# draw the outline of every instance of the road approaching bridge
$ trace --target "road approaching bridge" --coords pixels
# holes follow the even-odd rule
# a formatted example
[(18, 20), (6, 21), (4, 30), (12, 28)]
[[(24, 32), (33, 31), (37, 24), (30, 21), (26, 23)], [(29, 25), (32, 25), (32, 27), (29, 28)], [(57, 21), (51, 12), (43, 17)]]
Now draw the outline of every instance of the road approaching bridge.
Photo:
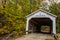
[(50, 39), (54, 39), (54, 37), (48, 34), (42, 34), (38, 33), (40, 34), (36, 33), (31, 33), (33, 34), (29, 34), (22, 37), (15, 39), (18, 40), (43, 40)]

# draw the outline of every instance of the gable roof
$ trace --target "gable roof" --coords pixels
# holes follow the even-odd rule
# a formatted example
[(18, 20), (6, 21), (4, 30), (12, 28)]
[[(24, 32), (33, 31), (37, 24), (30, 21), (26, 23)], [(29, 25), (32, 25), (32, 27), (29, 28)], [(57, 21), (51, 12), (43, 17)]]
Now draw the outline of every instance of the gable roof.
[(38, 12), (41, 11), (50, 15), (54, 17), (58, 17), (57, 16), (44, 10), (40, 9), (26, 16), (27, 17), (31, 17), (29, 16), (33, 15)]

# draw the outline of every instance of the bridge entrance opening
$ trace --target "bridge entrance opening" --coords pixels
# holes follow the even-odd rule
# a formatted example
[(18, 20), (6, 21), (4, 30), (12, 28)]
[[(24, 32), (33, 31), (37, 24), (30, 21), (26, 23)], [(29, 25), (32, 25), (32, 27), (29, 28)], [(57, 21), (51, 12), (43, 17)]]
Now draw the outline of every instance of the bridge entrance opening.
[(52, 20), (48, 18), (31, 18), (33, 19), (29, 20), (29, 29), (28, 27), (29, 31), (28, 29), (29, 33), (43, 33), (46, 34), (44, 33), (51, 34), (52, 32), (53, 27), (51, 26), (53, 26), (52, 21)]

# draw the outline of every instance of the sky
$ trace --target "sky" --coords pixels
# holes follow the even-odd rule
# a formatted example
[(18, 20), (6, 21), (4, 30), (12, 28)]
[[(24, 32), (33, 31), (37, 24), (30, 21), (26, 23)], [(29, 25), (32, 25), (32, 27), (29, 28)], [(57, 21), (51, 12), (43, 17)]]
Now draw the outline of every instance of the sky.
[(60, 0), (57, 1), (60, 2)]
[[(50, 4), (50, 2), (48, 0), (44, 0), (48, 3), (49, 6)], [(57, 0), (57, 3), (60, 2), (60, 0)]]
[[(60, 0), (57, 0), (57, 2), (60, 2)], [(45, 0), (47, 1), (49, 0)]]

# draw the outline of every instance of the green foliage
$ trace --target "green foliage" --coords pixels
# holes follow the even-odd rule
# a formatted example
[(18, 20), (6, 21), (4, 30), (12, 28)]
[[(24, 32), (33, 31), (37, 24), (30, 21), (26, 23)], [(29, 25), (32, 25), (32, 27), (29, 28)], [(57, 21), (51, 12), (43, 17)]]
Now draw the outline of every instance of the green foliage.
[[(0, 35), (7, 34), (8, 32), (8, 34), (14, 31), (18, 32), (23, 31), (25, 31), (25, 15), (21, 12), (23, 11), (19, 11), (23, 8), (19, 9), (19, 7), (15, 4), (11, 3), (10, 1), (6, 1), (5, 8), (0, 8), (1, 12), (0, 10)], [(13, 0), (13, 2), (14, 2), (14, 1)]]
[[(15, 31), (15, 32), (19, 33), (19, 32), (25, 32), (25, 26), (26, 26), (26, 18), (25, 17), (26, 17), (26, 15), (28, 15), (29, 13), (31, 13), (31, 9), (32, 9), (32, 12), (35, 11), (39, 8), (38, 2), (41, 2), (41, 0), (37, 0), (37, 1), (33, 0), (32, 1), (31, 0), (6, 0), (6, 3), (4, 5), (2, 5), (2, 8), (0, 8), (0, 35), (3, 35), (3, 34), (10, 34), (11, 32)], [(5, 7), (4, 9), (3, 6)], [(31, 3), (32, 2), (32, 4)], [(31, 1), (31, 2), (30, 1)], [(33, 2), (32, 1), (33, 1)], [(32, 6), (32, 7), (31, 7)]]
[(55, 4), (54, 2), (50, 7), (49, 9), (51, 13), (56, 14), (54, 15), (58, 15), (57, 6), (56, 2)]
[(49, 29), (50, 31), (49, 26), (45, 25), (43, 25), (42, 27), (41, 25), (41, 30), (44, 30)]

